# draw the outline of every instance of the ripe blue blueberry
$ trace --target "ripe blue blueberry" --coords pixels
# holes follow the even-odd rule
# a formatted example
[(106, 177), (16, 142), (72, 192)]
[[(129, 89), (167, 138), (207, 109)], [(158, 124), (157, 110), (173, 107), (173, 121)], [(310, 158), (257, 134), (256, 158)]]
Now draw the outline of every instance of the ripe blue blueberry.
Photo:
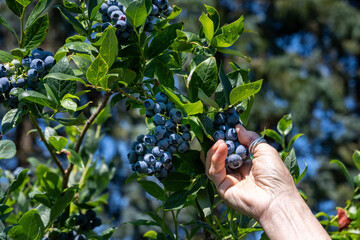
[(94, 228), (100, 226), (102, 224), (102, 220), (100, 218), (96, 217), (93, 221), (92, 219), (91, 225), (93, 229)]
[(155, 169), (154, 166), (150, 165), (151, 166), (148, 166), (146, 173), (146, 174), (150, 176), (154, 174), (155, 173)]
[(235, 113), (235, 108), (233, 107), (231, 107), (227, 109), (226, 108), (225, 113), (228, 115), (233, 115), (231, 114)]
[(227, 122), (230, 127), (235, 127), (239, 122), (239, 116), (235, 111), (234, 113), (228, 116), (228, 118)]
[(26, 82), (24, 78), (18, 78), (13, 84), (14, 87), (18, 87), (21, 88), (25, 86)]
[(235, 154), (232, 154), (227, 157), (225, 162), (225, 166), (231, 169), (231, 170), (235, 170), (241, 167), (243, 163), (243, 161), (241, 157), (239, 155)]
[(159, 140), (157, 144), (158, 144), (158, 146), (166, 150), (170, 146), (170, 142), (169, 138), (164, 138), (160, 140)]
[(158, 113), (154, 115), (153, 120), (154, 124), (157, 125), (164, 125), (166, 121), (165, 117), (162, 116)]
[(167, 131), (165, 127), (166, 126), (160, 125), (159, 125), (155, 128), (154, 135), (158, 140), (159, 140), (165, 137), (165, 135)]
[(170, 16), (173, 11), (173, 8), (170, 6), (169, 6), (164, 10), (163, 10), (162, 14), (166, 17)]
[(6, 77), (7, 73), (6, 67), (4, 65), (0, 64), (0, 77)]
[(190, 147), (188, 142), (184, 141), (178, 146), (178, 150), (180, 153), (184, 153), (188, 151), (189, 151), (189, 149)]
[(137, 155), (135, 150), (130, 150), (127, 156), (130, 163), (135, 163), (138, 159), (138, 155)]
[(35, 59), (44, 59), (46, 57), (46, 53), (43, 49), (39, 48), (37, 48), (33, 50), (31, 54), (32, 58)]
[(121, 31), (121, 32), (126, 30), (127, 26), (125, 21), (123, 20), (118, 20), (115, 25), (116, 28), (120, 31)]
[(236, 151), (235, 151), (237, 155), (238, 155), (243, 159), (241, 160), (246, 160), (248, 155), (248, 152), (246, 148), (244, 147), (246, 146), (240, 145), (236, 148)]
[(171, 134), (169, 138), (172, 145), (177, 146), (179, 146), (182, 142), (183, 141), (181, 136), (177, 134), (173, 133), (174, 134)]
[(0, 80), (0, 85), (2, 85), (2, 92), (6, 92), (8, 89), (10, 85), (9, 83), (9, 79), (6, 77), (1, 77)]
[(143, 143), (144, 142), (144, 138), (145, 136), (146, 135), (142, 134), (138, 136), (136, 141), (140, 143)]
[(96, 212), (94, 210), (88, 209), (90, 210), (87, 210), (85, 214), (90, 220), (94, 220), (96, 217)]
[(144, 155), (146, 151), (146, 145), (142, 143), (140, 143), (135, 146), (135, 150), (138, 155)]
[(166, 94), (162, 92), (158, 92), (160, 93), (157, 93), (155, 97), (155, 101), (159, 103), (160, 102), (162, 102), (166, 104), (168, 102), (168, 98)]
[(240, 143), (237, 139), (235, 142), (234, 140), (235, 150), (240, 144)]
[(152, 6), (152, 10), (150, 14), (152, 15), (156, 15), (160, 12), (159, 11), (158, 7), (154, 4)]
[(171, 120), (170, 119), (166, 121), (165, 126), (168, 132), (172, 133), (176, 131), (177, 124)]
[(147, 170), (148, 166), (146, 162), (144, 161), (140, 161), (136, 162), (135, 166), (135, 170), (140, 173), (145, 173)]
[(147, 146), (155, 146), (157, 141), (156, 140), (155, 136), (148, 134), (144, 137), (144, 142), (146, 145)]
[[(114, 23), (115, 23), (119, 20), (121, 15), (123, 15), (123, 13), (119, 10), (115, 11), (113, 11), (110, 16), (110, 17), (113, 22)], [(124, 24), (126, 24), (125, 21)]]
[(236, 129), (234, 128), (229, 128), (226, 132), (226, 136), (225, 136), (227, 140), (236, 141), (238, 139)]
[(226, 132), (229, 128), (229, 126), (227, 125), (221, 125), (217, 128), (220, 130)]
[(190, 141), (191, 139), (191, 133), (189, 132), (184, 132), (182, 135), (183, 140), (186, 141)]
[(221, 140), (225, 140), (225, 135), (224, 131), (218, 130), (214, 133), (214, 140), (217, 141), (221, 139)]
[[(111, 19), (109, 15), (107, 14), (102, 14), (101, 17), (102, 22), (104, 23), (111, 22)], [(107, 27), (103, 26), (105, 27), (104, 29), (102, 25), (102, 28), (103, 32), (109, 25), (105, 26)], [(111, 23), (110, 25), (112, 26)]]
[(58, 236), (58, 240), (68, 240), (68, 234), (64, 232), (61, 232)]
[(109, 6), (109, 7), (107, 11), (108, 16), (110, 16), (111, 18), (112, 13), (116, 11), (120, 11), (119, 7), (116, 5), (113, 5)]
[(168, 173), (166, 169), (164, 168), (159, 172), (154, 175), (160, 180), (161, 180), (167, 177)]
[(163, 166), (162, 162), (158, 161), (156, 161), (154, 165), (154, 168), (156, 172), (160, 172), (163, 168)]
[(107, 4), (109, 7), (112, 6), (118, 6), (119, 4), (117, 0), (107, 0)]
[(87, 239), (85, 235), (81, 234), (80, 234), (76, 236), (74, 240), (86, 240)]
[(47, 56), (44, 60), (45, 65), (45, 69), (49, 70), (51, 68), (55, 65), (56, 62), (53, 56)]
[(149, 154), (145, 154), (144, 159), (144, 160), (147, 164), (148, 165), (154, 165), (156, 160), (155, 156), (153, 154), (147, 153)]
[(220, 112), (216, 114), (214, 122), (215, 123), (219, 126), (224, 125), (226, 124), (227, 120), (227, 115), (225, 113), (221, 112)]
[(159, 102), (155, 104), (154, 108), (154, 112), (157, 113), (164, 114), (166, 110), (166, 104), (162, 102)]
[(33, 60), (31, 56), (25, 56), (22, 60), (22, 65), (26, 67), (30, 67), (30, 65), (32, 61)]
[(183, 132), (190, 132), (190, 128), (191, 128), (190, 124), (183, 124), (182, 126), (181, 124), (180, 131)]
[(153, 117), (155, 113), (153, 112), (155, 111), (146, 109), (145, 111), (145, 115), (148, 119), (149, 118)]
[(28, 70), (27, 75), (27, 79), (33, 82), (36, 82), (38, 79), (38, 74), (39, 74), (37, 70), (32, 68)]
[(172, 156), (170, 152), (164, 152), (164, 153), (161, 157), (160, 159), (163, 164), (169, 164), (172, 160)]
[(27, 82), (30, 89), (28, 90), (36, 90), (38, 88), (39, 84), (39, 82), (33, 81), (31, 81), (28, 77)]
[(177, 147), (173, 145), (170, 145), (167, 150), (169, 153), (174, 154), (177, 152)]
[(227, 154), (228, 156), (234, 152), (235, 150), (235, 146), (233, 141), (229, 140), (225, 141), (225, 142), (228, 148), (228, 154)]
[(106, 22), (101, 25), (102, 31), (105, 31), (106, 28), (110, 26), (111, 26), (113, 25), (109, 22)]
[(134, 150), (135, 150), (135, 149), (137, 145), (138, 144), (141, 142), (135, 141), (132, 143), (131, 149)]
[(181, 122), (183, 118), (183, 113), (178, 109), (174, 108), (170, 111), (169, 115), (172, 121), (176, 122), (177, 123), (181, 123)]
[(166, 105), (166, 110), (168, 114), (174, 107), (175, 109), (175, 104), (173, 102), (169, 101), (168, 102)]
[(161, 157), (163, 155), (164, 151), (165, 150), (158, 146), (154, 147), (152, 150), (152, 154), (156, 157)]
[(30, 67), (31, 69), (35, 69), (36, 70), (40, 73), (42, 73), (45, 69), (45, 63), (40, 59), (35, 59), (31, 62)]
[(147, 32), (152, 32), (154, 30), (154, 26), (152, 22), (150, 20), (149, 22), (145, 24), (144, 30)]
[(101, 14), (107, 14), (107, 11), (109, 7), (106, 3), (103, 3), (100, 8), (99, 11)]
[(127, 30), (122, 32), (120, 32), (120, 31), (116, 33), (118, 37), (118, 38), (120, 41), (124, 41), (128, 40), (130, 35), (129, 32), (126, 32), (131, 28), (127, 28)]
[(162, 10), (163, 8), (168, 6), (168, 1), (166, 0), (158, 0), (158, 4), (157, 4)]

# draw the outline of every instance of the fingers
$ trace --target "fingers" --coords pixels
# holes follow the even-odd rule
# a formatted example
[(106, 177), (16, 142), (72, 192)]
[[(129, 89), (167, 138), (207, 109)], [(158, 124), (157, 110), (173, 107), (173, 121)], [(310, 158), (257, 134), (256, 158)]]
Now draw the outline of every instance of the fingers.
[(213, 181), (216, 187), (218, 187), (225, 178), (226, 176), (225, 162), (227, 154), (227, 146), (224, 141), (220, 140), (214, 144), (214, 145), (208, 152), (206, 162), (206, 173), (209, 178)]
[(239, 142), (244, 145), (248, 148), (252, 142), (256, 139), (260, 137), (257, 133), (251, 131), (247, 131), (242, 125), (237, 125), (236, 128), (237, 133)]

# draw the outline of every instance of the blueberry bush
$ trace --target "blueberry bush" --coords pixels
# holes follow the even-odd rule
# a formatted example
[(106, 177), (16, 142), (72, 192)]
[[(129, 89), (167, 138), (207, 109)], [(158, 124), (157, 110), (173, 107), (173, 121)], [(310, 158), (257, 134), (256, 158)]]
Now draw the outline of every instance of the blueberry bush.
[[(7, 189), (0, 194), (0, 239), (110, 239), (115, 229), (110, 227), (100, 232), (95, 230), (104, 223), (96, 214), (106, 202), (105, 190), (115, 171), (103, 162), (97, 163), (93, 159), (101, 133), (110, 130), (103, 127), (110, 115), (111, 108), (120, 101), (126, 101), (127, 110), (137, 109), (144, 117), (148, 130), (137, 137), (127, 155), (133, 173), (126, 182), (137, 181), (142, 188), (160, 204), (156, 211), (146, 213), (148, 218), (126, 223), (150, 228), (143, 238), (156, 239), (192, 239), (201, 234), (207, 239), (240, 239), (253, 232), (262, 230), (257, 222), (226, 207), (218, 196), (214, 187), (204, 173), (203, 157), (216, 140), (225, 139), (229, 152), (226, 162), (227, 171), (233, 171), (251, 158), (248, 150), (238, 140), (235, 128), (237, 124), (247, 124), (256, 93), (260, 91), (262, 80), (250, 81), (249, 69), (243, 69), (235, 62), (221, 62), (216, 57), (217, 53), (233, 55), (251, 61), (232, 47), (244, 31), (243, 17), (229, 24), (221, 25), (220, 16), (215, 8), (205, 5), (204, 12), (199, 19), (202, 25), (198, 33), (184, 31), (182, 22), (178, 21), (181, 9), (165, 0), (94, 0), (75, 2), (64, 0), (49, 11), (59, 11), (76, 32), (54, 54), (40, 48), (47, 34), (50, 20), (47, 12), (52, 0), (40, 0), (32, 4), (32, 0), (7, 0), (6, 5), (18, 18), (20, 26), (19, 32), (1, 15), (0, 24), (13, 34), (19, 46), (9, 52), (0, 50), (0, 100), (7, 111), (1, 122), (1, 132), (4, 137), (27, 116), (33, 125), (32, 133), (36, 133), (49, 153), (49, 162), (42, 162), (37, 159), (31, 159), (32, 170), (24, 169), (15, 175), (7, 172), (0, 172), (9, 182)], [(279, 121), (277, 131), (266, 129), (263, 134), (281, 146), (280, 154), (297, 184), (304, 176), (308, 167), (300, 174), (293, 144), (302, 134), (295, 135), (287, 144), (286, 139), (292, 128), (292, 115), (286, 115)], [(6, 139), (0, 141), (0, 159), (10, 159), (16, 155), (15, 143)], [(197, 217), (186, 222), (179, 219), (180, 211), (191, 207), (197, 210)], [(81, 104), (83, 97), (91, 93), (100, 100), (96, 103), (89, 101)], [(338, 223), (327, 215), (328, 221), (323, 224), (334, 226)], [(357, 194), (345, 210), (351, 210)], [(355, 219), (358, 211), (353, 209), (350, 216)], [(174, 221), (170, 224), (166, 221), (168, 215)], [(355, 161), (360, 161), (358, 152)], [(232, 70), (226, 73), (225, 67)]]

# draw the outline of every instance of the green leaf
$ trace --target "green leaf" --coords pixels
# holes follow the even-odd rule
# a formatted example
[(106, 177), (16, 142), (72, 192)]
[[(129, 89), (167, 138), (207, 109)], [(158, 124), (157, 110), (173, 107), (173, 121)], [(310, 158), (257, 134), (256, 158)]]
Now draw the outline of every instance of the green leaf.
[(166, 20), (172, 20), (179, 16), (181, 14), (182, 10), (181, 8), (175, 5), (173, 5), (173, 11), (170, 15), (170, 16), (167, 17)]
[(353, 179), (357, 186), (360, 187), (360, 174), (359, 174), (355, 176), (354, 177)]
[(79, 153), (78, 153), (71, 149), (67, 150), (72, 154), (69, 156), (68, 157), (69, 161), (74, 164), (80, 168), (84, 168), (83, 160), (82, 159)]
[(239, 51), (237, 50), (225, 48), (218, 48), (217, 51), (221, 52), (226, 54), (233, 55), (240, 57), (244, 59), (249, 63), (251, 62), (251, 58), (244, 55)]
[(175, 23), (170, 25), (155, 35), (155, 36), (152, 40), (149, 47), (146, 52), (146, 54), (148, 58), (149, 59), (153, 58), (159, 55), (164, 51), (169, 48), (176, 38), (177, 36), (177, 30), (181, 30), (183, 27), (183, 23)]
[(191, 177), (187, 174), (179, 172), (173, 172), (169, 174), (162, 182), (164, 186), (167, 191), (178, 191), (183, 190), (190, 185), (191, 181)]
[(292, 115), (290, 114), (286, 114), (288, 115), (284, 115), (279, 121), (277, 125), (277, 129), (281, 134), (285, 136), (291, 131), (292, 127)]
[(32, 1), (33, 0), (16, 0), (18, 3), (24, 7), (28, 6)]
[(16, 179), (12, 182), (4, 195), (8, 195), (15, 191), (24, 183), (27, 178), (27, 174), (29, 170), (27, 169), (23, 169), (18, 175)]
[(282, 139), (280, 135), (275, 131), (271, 129), (266, 129), (265, 131), (265, 135), (268, 137), (272, 138), (276, 142), (280, 144), (282, 144)]
[(109, 68), (107, 64), (101, 55), (99, 54), (92, 63), (86, 73), (87, 80), (92, 84), (92, 85), (97, 86), (101, 79), (101, 78), (105, 76), (108, 71)]
[(307, 173), (308, 165), (307, 166), (306, 162), (304, 162), (305, 166), (304, 170), (303, 171), (297, 179), (295, 179), (295, 184), (299, 183), (303, 178), (306, 174)]
[(82, 12), (81, 8), (74, 2), (71, 2), (67, 0), (63, 0), (63, 5), (65, 9), (72, 13), (81, 14)]
[(20, 17), (25, 9), (15, 0), (6, 0), (6, 3), (10, 10), (15, 14)]
[(207, 96), (211, 96), (213, 94), (217, 87), (218, 83), (218, 71), (216, 61), (214, 57), (209, 58), (198, 65), (192, 74), (189, 85), (190, 94), (190, 98), (193, 102), (197, 100), (198, 96), (198, 90), (200, 87)]
[(244, 113), (240, 114), (240, 117), (242, 122), (244, 126), (246, 126), (250, 117), (250, 115), (254, 101), (255, 97), (253, 96), (251, 96), (248, 102), (247, 107)]
[(305, 134), (300, 133), (298, 134), (293, 137), (292, 138), (289, 143), (287, 148), (289, 151), (290, 147), (291, 149), (297, 139)]
[(65, 194), (58, 199), (57, 200), (54, 205), (51, 209), (50, 220), (48, 224), (48, 226), (63, 212), (72, 201), (75, 195), (76, 191), (76, 190), (72, 188), (69, 188), (65, 190)]
[(62, 185), (62, 181), (58, 175), (54, 173), (50, 172), (45, 172), (41, 179), (40, 186), (44, 189), (46, 193), (49, 197), (53, 197), (58, 198), (61, 194)]
[[(71, 55), (70, 57), (79, 69), (83, 74), (84, 77), (86, 74), (87, 69), (88, 69), (92, 62), (88, 58), (77, 55)], [(84, 81), (83, 85), (85, 83)]]
[(145, 2), (145, 0), (136, 0), (131, 3), (128, 6), (125, 13), (130, 24), (136, 28), (144, 24), (146, 20), (147, 16), (147, 10)]
[(98, 13), (100, 8), (103, 2), (104, 4), (105, 0), (97, 1), (99, 0), (90, 0), (88, 6), (88, 16), (90, 20), (94, 20), (94, 19)]
[(330, 165), (331, 164), (333, 163), (338, 165), (342, 171), (351, 187), (353, 188), (351, 189), (354, 189), (354, 185), (351, 177), (350, 176), (350, 175), (346, 167), (343, 163), (338, 160), (334, 160), (330, 161)]
[(6, 219), (10, 214), (12, 212), (13, 208), (8, 206), (4, 204), (0, 204), (0, 218), (2, 221)]
[(220, 28), (216, 33), (214, 38), (212, 39), (211, 46), (218, 48), (230, 47), (231, 46), (237, 41), (244, 29), (244, 25), (243, 21), (244, 17), (242, 15), (239, 19), (232, 23), (228, 25), (226, 25)]
[(7, 233), (8, 236), (12, 239), (22, 239), (23, 227), (20, 225), (15, 225), (11, 226)]
[(195, 115), (203, 113), (203, 108), (204, 108), (202, 103), (200, 100), (194, 103), (187, 103), (183, 105), (183, 108), (186, 113), (188, 116)]
[(284, 161), (284, 163), (289, 170), (295, 181), (299, 176), (299, 168), (296, 157), (294, 148), (293, 147), (287, 156)]
[(45, 76), (44, 79), (50, 79), (48, 78), (55, 79), (61, 81), (74, 81), (82, 83), (84, 85), (86, 85), (85, 81), (82, 79), (75, 76), (62, 73), (58, 72), (59, 73), (50, 73)]
[(214, 107), (215, 109), (219, 109), (219, 105), (212, 99), (205, 94), (202, 89), (198, 89), (198, 96), (201, 101), (202, 99), (202, 101), (210, 106)]
[(220, 17), (218, 11), (213, 7), (206, 5), (205, 5), (207, 13), (207, 16), (212, 20), (214, 27), (214, 31), (215, 33), (218, 29), (220, 25)]
[(25, 30), (24, 35), (23, 41), (20, 43), (20, 47), (29, 50), (31, 50), (35, 48), (41, 44), (45, 38), (47, 34), (47, 32), (49, 25), (49, 21), (48, 14), (45, 14), (37, 19)]
[(51, 211), (50, 207), (45, 206), (44, 204), (39, 204), (41, 205), (38, 205), (36, 209), (40, 215), (42, 221), (44, 226), (47, 226), (50, 219), (50, 215)]
[[(1, 15), (0, 16), (0, 24), (7, 28), (12, 34), (13, 32), (13, 34), (16, 38), (18, 42), (19, 40), (18, 36), (15, 30), (14, 29), (5, 18)], [(0, 57), (1, 59), (1, 55)]]
[(38, 240), (42, 239), (44, 232), (45, 228), (39, 214), (36, 209), (31, 209), (22, 216), (19, 221), (19, 225), (21, 225), (23, 229), (21, 239), (26, 240)]
[(31, 90), (27, 91), (22, 92), (18, 97), (20, 102), (21, 101), (25, 100), (36, 103), (41, 105), (52, 109), (56, 109), (56, 104), (50, 99), (49, 99), (44, 95), (36, 91)]
[(77, 112), (77, 105), (72, 99), (68, 98), (61, 100), (61, 106), (64, 107), (64, 108), (75, 112), (76, 110)]
[(84, 36), (87, 36), (87, 32), (86, 31), (80, 22), (70, 13), (63, 7), (61, 6), (57, 6), (57, 7), (63, 16), (74, 28), (77, 33)]
[(14, 58), (12, 55), (2, 50), (0, 50), (0, 62), (5, 63), (11, 62)]
[(160, 225), (155, 222), (150, 220), (138, 219), (140, 220), (136, 220), (131, 222), (126, 222), (126, 224), (131, 224), (137, 226), (158, 226)]
[(189, 194), (190, 193), (186, 190), (181, 190), (183, 191), (178, 191), (169, 196), (166, 201), (164, 207), (165, 210), (176, 210), (181, 209), (184, 205)]
[(75, 118), (54, 118), (54, 120), (65, 126), (78, 125), (83, 124), (87, 119), (83, 113), (81, 113)]
[(9, 159), (15, 156), (16, 152), (16, 146), (14, 142), (10, 140), (1, 140), (0, 143), (0, 159)]
[(211, 200), (209, 196), (209, 191), (208, 193), (207, 189), (202, 189), (197, 193), (197, 197), (196, 199), (205, 217), (207, 217), (210, 215), (211, 215), (213, 207), (212, 204)]
[(143, 237), (146, 238), (153, 239), (157, 239), (157, 234), (154, 230), (150, 230), (148, 231), (145, 233), (144, 233)]
[(214, 35), (214, 24), (212, 20), (204, 13), (203, 12), (199, 19), (202, 25), (202, 28), (206, 38), (211, 42)]
[(230, 95), (233, 88), (229, 80), (229, 79), (224, 70), (223, 67), (222, 63), (221, 62), (220, 68), (219, 77), (222, 87), (222, 91), (221, 91), (224, 96), (225, 99), (227, 104), (230, 104)]
[(65, 148), (66, 144), (67, 146), (68, 140), (68, 139), (64, 137), (60, 136), (53, 136), (49, 137), (49, 139), (50, 144), (58, 151), (58, 152)]
[(161, 85), (166, 86), (164, 87), (174, 88), (174, 80), (173, 75), (168, 66), (168, 64), (156, 59), (154, 59), (153, 62), (155, 65), (155, 73)]
[(163, 189), (157, 184), (156, 183), (151, 181), (147, 181), (141, 180), (142, 181), (138, 181), (138, 182), (147, 193), (156, 198), (162, 201), (165, 201), (165, 193)]
[(360, 170), (360, 152), (359, 150), (355, 150), (357, 151), (354, 151), (354, 153), (352, 157), (355, 164), (358, 169)]
[(236, 105), (240, 102), (244, 100), (253, 95), (254, 95), (260, 91), (262, 83), (262, 80), (258, 80), (258, 81), (251, 83), (242, 85), (235, 88), (231, 91), (230, 96), (230, 104), (232, 105)]
[(118, 41), (115, 31), (116, 33), (116, 28), (112, 27), (108, 27), (103, 33), (102, 36), (104, 36), (100, 49), (100, 54), (104, 60), (107, 64), (109, 68), (112, 66), (117, 56), (118, 52)]
[(34, 20), (38, 18), (50, 4), (51, 4), (52, 0), (39, 0), (34, 8), (31, 12), (29, 17), (26, 22), (25, 27), (25, 31), (34, 21)]
[(11, 130), (12, 129), (20, 123), (24, 114), (20, 109), (12, 109), (8, 111), (2, 119), (1, 126), (2, 134), (4, 134)]

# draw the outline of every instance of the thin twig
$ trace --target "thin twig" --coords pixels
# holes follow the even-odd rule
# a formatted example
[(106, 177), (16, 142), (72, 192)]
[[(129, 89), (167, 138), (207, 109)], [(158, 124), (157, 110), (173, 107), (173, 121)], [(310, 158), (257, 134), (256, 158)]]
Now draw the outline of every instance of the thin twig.
[(119, 92), (124, 95), (128, 98), (133, 100), (139, 103), (139, 104), (143, 104), (144, 103), (140, 100), (132, 96), (124, 91), (120, 88), (119, 89), (118, 87), (117, 92)]
[(53, 150), (49, 145), (46, 140), (44, 135), (34, 116), (30, 113), (29, 115), (32, 123), (36, 129), (41, 139), (45, 145), (51, 156), (53, 160), (56, 164), (60, 171), (63, 176), (65, 176), (65, 171), (56, 155)]

